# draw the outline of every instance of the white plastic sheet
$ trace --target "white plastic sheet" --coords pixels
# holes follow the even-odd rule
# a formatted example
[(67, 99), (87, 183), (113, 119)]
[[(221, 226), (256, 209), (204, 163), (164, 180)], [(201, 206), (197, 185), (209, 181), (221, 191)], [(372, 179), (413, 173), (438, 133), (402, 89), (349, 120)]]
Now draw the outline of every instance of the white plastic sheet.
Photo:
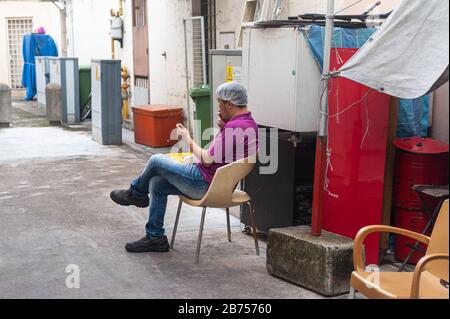
[(340, 76), (347, 78), (393, 96), (405, 99), (413, 99), (423, 96), (448, 81), (449, 51), (449, 0), (404, 0), (371, 38), (340, 70)]

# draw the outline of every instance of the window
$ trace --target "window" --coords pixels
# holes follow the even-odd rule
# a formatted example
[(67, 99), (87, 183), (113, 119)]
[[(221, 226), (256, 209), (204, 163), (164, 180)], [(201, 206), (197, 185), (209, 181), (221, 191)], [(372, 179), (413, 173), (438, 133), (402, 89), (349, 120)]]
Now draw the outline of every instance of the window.
[(22, 89), (22, 75), (24, 62), (23, 61), (22, 48), (23, 36), (32, 32), (32, 18), (7, 18), (8, 47), (9, 67), (10, 83), (11, 89)]

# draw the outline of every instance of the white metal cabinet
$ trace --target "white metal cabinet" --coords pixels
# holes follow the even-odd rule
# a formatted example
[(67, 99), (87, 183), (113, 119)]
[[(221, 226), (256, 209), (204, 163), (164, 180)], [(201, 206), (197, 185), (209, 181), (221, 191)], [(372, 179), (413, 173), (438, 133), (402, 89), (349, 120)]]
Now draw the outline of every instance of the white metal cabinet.
[(290, 27), (281, 27), (277, 28), (248, 28), (244, 29), (243, 48), (243, 85), (247, 88), (249, 97), (249, 107), (256, 122), (261, 125), (297, 132), (313, 132), (317, 131), (319, 115), (321, 76), (319, 68), (311, 53), (305, 38), (298, 28)]
[(76, 124), (80, 122), (80, 113), (79, 90), (79, 75), (78, 58), (59, 58), (48, 57), (50, 76), (50, 82), (60, 84), (62, 92), (62, 101), (63, 123)]
[(91, 76), (92, 90), (92, 135), (94, 140), (104, 145), (118, 145), (122, 144), (122, 110), (121, 87), (121, 60), (92, 60)]
[(43, 56), (35, 56), (36, 74), (36, 86), (38, 106), (38, 112), (43, 115), (46, 115), (46, 86), (49, 82), (49, 63), (47, 57)]

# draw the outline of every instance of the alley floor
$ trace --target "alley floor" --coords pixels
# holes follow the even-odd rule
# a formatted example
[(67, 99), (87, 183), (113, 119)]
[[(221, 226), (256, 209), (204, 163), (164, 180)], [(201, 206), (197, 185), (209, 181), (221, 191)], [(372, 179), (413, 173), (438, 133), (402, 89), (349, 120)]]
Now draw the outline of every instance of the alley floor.
[[(36, 115), (34, 103), (14, 102), (14, 127), (0, 129), (0, 298), (226, 298), (256, 298), (281, 299), (324, 298), (319, 295), (269, 275), (266, 269), (266, 242), (260, 238), (261, 256), (256, 256), (252, 237), (241, 232), (242, 226), (237, 218), (232, 217), (232, 243), (227, 240), (225, 211), (211, 208), (207, 213), (199, 266), (193, 264), (201, 210), (184, 206), (181, 217), (174, 250), (167, 253), (130, 254), (125, 252), (124, 243), (143, 237), (148, 210), (117, 206), (109, 198), (110, 191), (116, 188), (127, 188), (131, 180), (139, 174), (148, 159), (148, 154), (128, 146), (103, 146), (93, 141), (89, 130), (48, 127), (44, 117)], [(167, 235), (170, 240), (178, 202), (177, 197), (169, 197), (165, 223)], [(66, 282), (75, 269), (79, 270), (80, 288), (67, 288)]]

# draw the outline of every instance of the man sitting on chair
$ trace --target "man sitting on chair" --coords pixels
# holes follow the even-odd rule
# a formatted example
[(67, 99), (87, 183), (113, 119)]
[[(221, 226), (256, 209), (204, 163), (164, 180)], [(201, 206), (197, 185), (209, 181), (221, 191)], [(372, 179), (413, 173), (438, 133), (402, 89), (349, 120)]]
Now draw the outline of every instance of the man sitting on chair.
[(194, 164), (183, 164), (163, 154), (157, 154), (152, 156), (140, 176), (132, 182), (129, 189), (111, 191), (110, 197), (115, 203), (125, 206), (135, 206), (143, 208), (150, 206), (149, 211), (149, 219), (145, 228), (146, 236), (139, 240), (125, 244), (126, 251), (135, 253), (148, 252), (169, 252), (169, 243), (165, 235), (164, 222), (168, 195), (183, 195), (196, 200), (201, 199), (207, 192), (217, 169), (227, 164), (247, 157), (256, 153), (258, 148), (258, 127), (247, 108), (247, 93), (245, 88), (237, 82), (223, 84), (217, 88), (217, 93), (219, 106), (218, 123), (220, 131), (212, 142), (208, 150), (203, 149), (193, 141), (188, 130), (181, 124), (177, 124), (178, 135), (188, 144), (196, 160)]

